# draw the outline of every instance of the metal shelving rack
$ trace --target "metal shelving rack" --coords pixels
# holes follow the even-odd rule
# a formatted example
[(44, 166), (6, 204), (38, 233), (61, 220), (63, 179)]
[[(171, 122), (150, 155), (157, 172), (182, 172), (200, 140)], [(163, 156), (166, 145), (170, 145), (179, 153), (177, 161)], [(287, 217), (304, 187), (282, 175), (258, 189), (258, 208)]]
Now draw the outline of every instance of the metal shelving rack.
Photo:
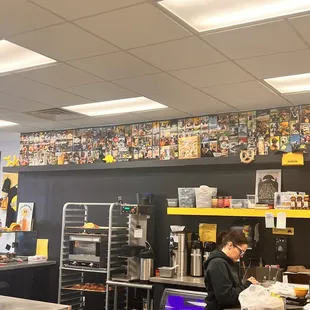
[[(86, 290), (73, 290), (69, 288), (76, 284), (85, 283), (85, 277), (87, 273), (104, 274), (105, 280), (113, 274), (122, 273), (127, 267), (127, 261), (117, 256), (122, 244), (128, 244), (128, 216), (120, 215), (120, 205), (117, 203), (80, 203), (67, 202), (63, 208), (60, 257), (59, 278), (59, 282), (58, 303), (64, 303), (71, 306), (73, 310), (81, 310), (85, 308), (85, 292), (92, 293)], [(83, 232), (102, 233), (107, 234), (108, 243), (107, 252), (107, 268), (88, 268), (72, 267), (68, 265), (69, 259), (69, 235), (66, 233), (71, 230)], [(95, 229), (82, 228), (89, 219), (90, 210), (94, 207), (104, 208), (109, 213), (109, 225)], [(92, 291), (96, 294), (101, 294), (105, 296), (105, 302), (99, 305), (97, 309), (113, 309), (112, 299), (109, 303), (108, 297), (109, 295), (109, 286), (106, 284), (107, 292), (102, 292)], [(117, 294), (118, 301), (122, 308), (127, 308), (126, 292), (124, 290), (123, 294)]]

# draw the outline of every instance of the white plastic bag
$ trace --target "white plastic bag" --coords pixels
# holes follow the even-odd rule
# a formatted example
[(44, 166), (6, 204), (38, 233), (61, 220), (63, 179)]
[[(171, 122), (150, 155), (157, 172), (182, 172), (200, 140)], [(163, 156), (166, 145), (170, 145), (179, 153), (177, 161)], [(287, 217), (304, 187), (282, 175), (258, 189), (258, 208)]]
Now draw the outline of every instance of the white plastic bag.
[(283, 300), (281, 298), (273, 297), (270, 294), (264, 287), (257, 285), (252, 285), (248, 288), (239, 294), (239, 299), (242, 310), (283, 310), (285, 309)]
[(211, 208), (212, 196), (217, 196), (217, 188), (209, 187), (205, 185), (201, 185), (198, 189), (197, 187), (195, 191), (196, 197), (196, 207), (199, 208)]

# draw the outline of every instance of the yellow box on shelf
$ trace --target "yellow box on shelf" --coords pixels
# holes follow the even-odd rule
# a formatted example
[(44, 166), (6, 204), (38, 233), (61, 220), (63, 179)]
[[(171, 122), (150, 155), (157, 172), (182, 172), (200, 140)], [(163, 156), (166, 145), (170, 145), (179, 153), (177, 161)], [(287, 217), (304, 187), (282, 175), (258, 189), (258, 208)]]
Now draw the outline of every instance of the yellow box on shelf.
[(304, 154), (302, 153), (287, 153), (282, 155), (282, 166), (303, 166), (304, 164)]
[(278, 210), (272, 209), (265, 210), (251, 209), (240, 209), (218, 208), (175, 208), (167, 208), (167, 215), (177, 215), (200, 216), (215, 216), (248, 217), (265, 217), (266, 212), (273, 213), (275, 217), (280, 212), (285, 212), (287, 218), (310, 218), (310, 210), (294, 210), (276, 209)]

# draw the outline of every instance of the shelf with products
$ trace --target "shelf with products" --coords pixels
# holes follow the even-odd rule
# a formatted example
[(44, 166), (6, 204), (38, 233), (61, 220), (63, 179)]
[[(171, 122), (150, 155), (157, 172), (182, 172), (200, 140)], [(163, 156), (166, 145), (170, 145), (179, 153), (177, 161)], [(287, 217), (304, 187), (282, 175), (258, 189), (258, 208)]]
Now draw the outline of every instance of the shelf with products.
[(195, 216), (220, 216), (243, 217), (265, 217), (266, 212), (271, 213), (275, 216), (280, 212), (285, 212), (287, 218), (310, 218), (310, 210), (297, 210), (275, 209), (242, 209), (220, 208), (181, 208), (177, 207), (173, 208), (168, 206), (167, 210), (167, 214), (170, 215)]
[[(137, 160), (133, 161), (110, 163), (112, 164), (101, 163), (73, 165), (75, 164), (64, 165), (31, 166), (4, 167), (2, 171), (9, 173), (17, 173), (19, 172), (24, 173), (58, 171), (80, 171), (84, 170), (127, 169), (173, 167), (193, 166), (232, 165), (238, 164), (243, 165), (246, 165), (241, 162), (239, 156), (230, 156), (226, 157), (208, 157), (193, 159), (156, 160)], [(256, 156), (255, 161), (250, 165), (257, 164), (278, 164), (280, 167), (282, 155), (280, 154), (270, 154), (265, 156)], [(310, 156), (305, 153), (305, 161), (310, 161)]]

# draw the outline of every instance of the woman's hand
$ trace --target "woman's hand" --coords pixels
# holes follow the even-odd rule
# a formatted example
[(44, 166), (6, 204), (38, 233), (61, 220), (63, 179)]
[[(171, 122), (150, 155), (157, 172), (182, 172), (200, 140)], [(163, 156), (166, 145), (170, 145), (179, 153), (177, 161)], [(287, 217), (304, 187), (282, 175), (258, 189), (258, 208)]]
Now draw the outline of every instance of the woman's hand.
[(258, 285), (258, 281), (253, 277), (251, 277), (248, 279), (246, 280), (248, 281), (255, 285)]

